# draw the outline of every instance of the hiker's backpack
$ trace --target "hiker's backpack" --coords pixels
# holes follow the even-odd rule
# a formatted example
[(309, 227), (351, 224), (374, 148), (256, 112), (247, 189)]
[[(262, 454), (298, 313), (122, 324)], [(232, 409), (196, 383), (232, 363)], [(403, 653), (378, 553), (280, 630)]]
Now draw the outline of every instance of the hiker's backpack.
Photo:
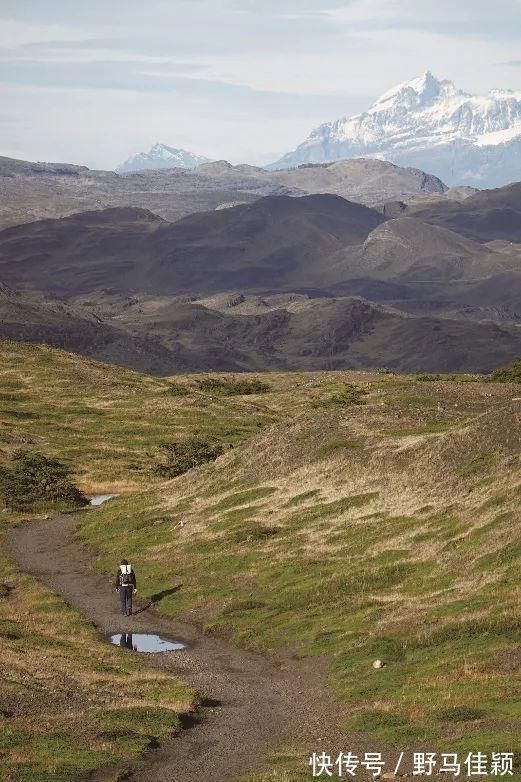
[(132, 586), (132, 567), (129, 563), (128, 565), (120, 565), (120, 582), (121, 586)]

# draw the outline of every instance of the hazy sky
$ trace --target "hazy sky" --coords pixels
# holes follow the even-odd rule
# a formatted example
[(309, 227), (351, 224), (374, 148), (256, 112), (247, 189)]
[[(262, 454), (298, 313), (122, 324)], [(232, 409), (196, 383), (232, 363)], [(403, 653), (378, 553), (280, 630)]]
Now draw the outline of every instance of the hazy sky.
[(0, 154), (35, 160), (66, 161), (110, 169), (134, 152), (147, 149), (157, 140), (215, 158), (266, 164), (301, 142), (316, 124), (367, 109), (373, 99), (396, 83), (415, 77), (427, 69), (474, 93), (500, 87), (521, 90), (521, 0), (246, 0), (0, 0)]

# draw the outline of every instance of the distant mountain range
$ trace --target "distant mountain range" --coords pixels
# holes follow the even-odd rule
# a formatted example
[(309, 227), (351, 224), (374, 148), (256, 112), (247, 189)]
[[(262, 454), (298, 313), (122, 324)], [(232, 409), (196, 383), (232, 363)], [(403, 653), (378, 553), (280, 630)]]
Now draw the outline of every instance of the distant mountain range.
[[(472, 95), (456, 87), (452, 81), (438, 79), (428, 70), (422, 76), (395, 86), (377, 99), (367, 111), (323, 124), (316, 128), (303, 143), (266, 169), (272, 171), (360, 158), (380, 159), (405, 167), (427, 172), (450, 186), (465, 185), (480, 188), (496, 187), (521, 179), (521, 92), (496, 89), (483, 96)], [(115, 169), (119, 173), (178, 168), (193, 170), (211, 161), (189, 151), (157, 142), (148, 152), (136, 153)], [(263, 171), (252, 166), (235, 166), (235, 170)]]
[(131, 206), (148, 209), (171, 222), (190, 214), (251, 202), (269, 195), (303, 196), (315, 193), (330, 193), (373, 207), (389, 201), (409, 202), (416, 197), (464, 198), (472, 192), (464, 189), (449, 190), (441, 180), (418, 169), (402, 168), (383, 161), (367, 159), (341, 161), (331, 164), (308, 166), (295, 170), (269, 172), (264, 169), (247, 165), (234, 166), (225, 161), (206, 162), (193, 169), (172, 168), (159, 170), (141, 170), (121, 175), (111, 171), (95, 171), (84, 167), (65, 164), (37, 163), (0, 157), (0, 228), (39, 219), (60, 217), (88, 210)]
[[(158, 373), (213, 370), (309, 369), (382, 366), (409, 371), (486, 371), (521, 354), (521, 183), (453, 200), (444, 191), (427, 194), (377, 210), (328, 193), (296, 197), (273, 195), (227, 208), (195, 213), (171, 223), (146, 209), (134, 207), (107, 208), (13, 226), (0, 232), (0, 280), (9, 285), (0, 297), (0, 337), (47, 342), (121, 364)], [(385, 213), (395, 205), (400, 215), (391, 219)], [(216, 175), (216, 164), (207, 164)]]
[(209, 159), (195, 154), (186, 150), (172, 147), (162, 143), (155, 143), (148, 152), (143, 152), (135, 154), (130, 157), (123, 163), (116, 168), (117, 173), (126, 173), (136, 171), (151, 169), (163, 169), (174, 168), (193, 169), (202, 163), (209, 162)]
[(448, 188), (442, 180), (417, 168), (406, 168), (374, 158), (352, 159), (276, 171), (218, 161), (202, 163), (195, 169), (143, 170), (122, 174), (63, 164), (37, 163), (0, 158), (0, 237), (0, 338), (40, 341), (122, 365), (161, 374), (181, 372), (382, 367), (411, 371), (486, 371), (521, 355), (521, 182), (482, 192), (467, 186)]
[(454, 295), (454, 280), (467, 287), (498, 274), (521, 271), (521, 183), (493, 191), (481, 191), (461, 202), (432, 198), (405, 208), (403, 215), (389, 220), (382, 212), (331, 194), (318, 194), (299, 197), (271, 196), (227, 209), (196, 213), (172, 223), (143, 208), (122, 207), (84, 212), (59, 219), (37, 221), (8, 228), (0, 232), (0, 279), (9, 286), (65, 296), (111, 291), (118, 294), (189, 295), (199, 296), (238, 290), (254, 293), (320, 290), (332, 296), (349, 281), (377, 280), (409, 289), (409, 297), (426, 296), (422, 288), (444, 290), (445, 297)]
[(427, 71), (422, 76), (394, 87), (379, 98), (366, 112), (324, 124), (315, 129), (303, 143), (272, 165), (271, 169), (292, 168), (311, 163), (319, 163), (357, 157), (371, 157), (385, 159), (400, 165), (417, 167), (435, 175), (451, 186), (465, 184), (483, 188), (495, 187), (521, 179), (521, 92), (494, 90), (484, 96), (471, 95), (457, 88), (451, 81), (438, 79)]

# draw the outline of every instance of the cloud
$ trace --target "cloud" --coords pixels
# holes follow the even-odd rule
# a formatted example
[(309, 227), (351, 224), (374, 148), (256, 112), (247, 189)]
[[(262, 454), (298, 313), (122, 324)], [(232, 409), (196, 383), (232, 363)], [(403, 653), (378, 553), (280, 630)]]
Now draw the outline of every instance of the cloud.
[(314, 11), (317, 18), (327, 18), (338, 23), (349, 24), (352, 31), (356, 29), (369, 32), (380, 29), (393, 30), (425, 31), (449, 37), (466, 37), (512, 39), (518, 40), (521, 21), (521, 4), (512, 4), (511, 0), (496, 0), (493, 4), (488, 0), (460, 0), (456, 3), (451, 0), (355, 0), (341, 7)]
[(31, 23), (11, 18), (2, 18), (0, 26), (0, 49), (13, 50), (22, 47), (49, 42), (60, 41), (74, 42), (87, 40), (92, 37), (87, 31), (70, 26), (41, 24)]
[(160, 140), (214, 157), (229, 157), (234, 160), (276, 157), (302, 140), (316, 124), (363, 110), (383, 91), (428, 69), (471, 92), (483, 92), (495, 86), (520, 89), (518, 32), (521, 27), (521, 3), (506, 0), (392, 0), (164, 0), (89, 0), (88, 4), (62, 0), (1, 0), (0, 22), (1, 108), (24, 120), (21, 128), (2, 122), (2, 150), (23, 149), (26, 157), (65, 159), (99, 165), (114, 165), (127, 155)]

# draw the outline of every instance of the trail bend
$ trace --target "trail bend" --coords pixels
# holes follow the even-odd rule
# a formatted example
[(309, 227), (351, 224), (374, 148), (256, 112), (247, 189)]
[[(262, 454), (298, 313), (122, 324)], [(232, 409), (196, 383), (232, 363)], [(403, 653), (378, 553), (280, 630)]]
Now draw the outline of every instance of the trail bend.
[(42, 584), (64, 598), (69, 605), (94, 624), (101, 634), (125, 632), (155, 633), (187, 643), (187, 650), (146, 655), (146, 663), (170, 672), (194, 687), (200, 695), (202, 705), (195, 714), (184, 719), (184, 729), (178, 735), (162, 741), (159, 746), (125, 769), (128, 774), (125, 778), (138, 782), (220, 782), (235, 779), (265, 765), (267, 754), (278, 747), (297, 745), (303, 747), (302, 770), (306, 769), (308, 753), (314, 751), (363, 750), (360, 737), (343, 735), (337, 728), (339, 717), (331, 693), (323, 685), (323, 665), (317, 660), (298, 660), (288, 653), (266, 656), (237, 648), (220, 639), (205, 634), (191, 624), (159, 616), (148, 607), (128, 618), (119, 614), (119, 602), (110, 580), (92, 572), (92, 554), (74, 537), (80, 514), (69, 514), (13, 527), (7, 537), (7, 552), (21, 570), (32, 575)]

